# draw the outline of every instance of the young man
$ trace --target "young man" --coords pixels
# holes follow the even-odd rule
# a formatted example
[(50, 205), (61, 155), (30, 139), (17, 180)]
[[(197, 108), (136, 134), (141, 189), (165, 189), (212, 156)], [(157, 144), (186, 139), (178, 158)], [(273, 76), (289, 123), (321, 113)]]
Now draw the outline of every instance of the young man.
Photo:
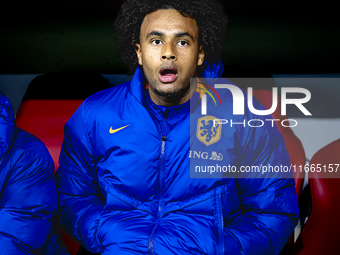
[[(203, 164), (204, 158), (190, 160), (191, 154), (197, 145), (225, 165), (231, 164), (236, 167), (268, 164), (289, 165), (289, 160), (283, 139), (277, 128), (266, 125), (261, 129), (239, 126), (228, 129), (217, 128), (210, 136), (190, 132), (190, 124), (196, 129), (197, 122), (209, 123), (200, 114), (200, 94), (196, 82), (190, 83), (191, 77), (216, 78), (222, 71), (222, 65), (218, 60), (223, 49), (227, 19), (218, 4), (205, 0), (183, 1), (139, 1), (129, 0), (124, 4), (116, 22), (117, 34), (122, 46), (123, 59), (131, 69), (136, 69), (132, 81), (93, 95), (84, 102), (65, 126), (65, 137), (60, 157), (60, 167), (57, 172), (57, 181), (64, 231), (89, 251), (102, 254), (212, 254), (278, 254), (292, 232), (297, 221), (298, 213), (294, 181), (289, 175), (276, 174), (274, 178), (254, 178), (250, 175), (232, 176), (228, 178), (190, 178), (190, 168), (194, 163)], [(232, 115), (232, 95), (226, 90), (220, 94), (223, 101), (223, 108), (210, 108), (218, 118)], [(246, 109), (245, 117), (256, 118)]]

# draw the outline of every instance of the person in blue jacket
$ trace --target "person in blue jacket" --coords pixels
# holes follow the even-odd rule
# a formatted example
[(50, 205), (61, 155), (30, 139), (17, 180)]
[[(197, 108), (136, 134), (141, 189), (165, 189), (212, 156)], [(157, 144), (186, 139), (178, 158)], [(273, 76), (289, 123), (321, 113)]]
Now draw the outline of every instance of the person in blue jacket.
[(48, 239), (51, 240), (52, 228), (52, 219), (56, 213), (57, 203), (57, 195), (54, 176), (54, 163), (48, 151), (43, 143), (36, 137), (16, 127), (13, 110), (10, 102), (6, 96), (0, 90), (0, 196), (0, 255), (7, 255), (46, 254), (61, 254), (59, 253), (46, 253)]
[[(223, 126), (219, 124), (212, 126), (212, 119), (232, 119), (237, 123), (246, 123), (249, 119), (266, 120), (269, 116), (256, 116), (246, 107), (244, 116), (235, 116), (232, 112), (233, 101), (231, 92), (225, 89), (218, 92), (223, 104), (216, 106), (212, 100), (207, 100), (208, 115), (201, 115), (201, 91), (211, 92), (208, 85), (200, 85), (196, 78), (205, 83), (212, 77), (216, 83), (225, 81), (217, 79), (223, 71), (223, 64), (218, 61), (224, 45), (227, 19), (219, 5), (212, 1), (204, 0), (181, 1), (173, 0), (146, 1), (129, 0), (124, 3), (116, 21), (117, 36), (121, 44), (124, 62), (135, 71), (132, 80), (115, 87), (96, 93), (84, 101), (67, 123), (57, 173), (57, 187), (60, 203), (62, 226), (66, 233), (90, 252), (98, 254), (156, 254), (160, 255), (185, 254), (278, 254), (290, 236), (298, 220), (298, 209), (294, 182), (291, 173), (276, 172), (266, 178), (261, 177), (259, 173), (242, 173), (242, 167), (280, 166), (287, 167), (290, 163), (283, 139), (276, 126), (267, 121), (261, 128), (254, 128), (248, 125)], [(195, 174), (196, 166), (217, 166), (216, 162), (222, 166), (232, 165), (237, 172), (210, 174), (205, 171)], [(255, 109), (264, 109), (255, 99), (254, 103)]]

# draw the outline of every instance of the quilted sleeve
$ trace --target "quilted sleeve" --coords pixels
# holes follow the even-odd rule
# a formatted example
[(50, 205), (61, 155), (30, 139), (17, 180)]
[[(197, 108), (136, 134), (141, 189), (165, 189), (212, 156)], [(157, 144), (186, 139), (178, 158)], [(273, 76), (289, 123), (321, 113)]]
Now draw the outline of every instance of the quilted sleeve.
[(273, 173), (269, 174), (257, 173), (256, 172), (242, 173), (236, 181), (239, 195), (240, 206), (241, 210), (240, 215), (224, 228), (224, 240), (225, 254), (244, 254), (248, 255), (279, 254), (297, 224), (299, 214), (294, 179), (292, 173), (284, 171), (290, 167), (289, 158), (282, 135), (275, 126), (266, 125), (262, 127), (250, 129), (244, 147), (243, 155), (240, 161), (240, 166), (256, 166), (263, 169), (273, 169)]
[(44, 244), (51, 229), (52, 219), (55, 214), (57, 203), (57, 198), (54, 175), (54, 164), (50, 155), (43, 143), (35, 138), (33, 138), (22, 131), (17, 140), (21, 141), (23, 135), (26, 142), (21, 143), (14, 151), (6, 163), (10, 167), (5, 184), (1, 191), (0, 202), (1, 206), (0, 211), (0, 254), (22, 255), (29, 254), (35, 254)]
[(103, 248), (99, 241), (96, 239), (100, 216), (104, 209), (106, 203), (98, 184), (98, 182), (92, 147), (87, 130), (89, 130), (86, 125), (88, 114), (84, 113), (86, 106), (86, 100), (77, 110), (64, 127), (64, 139), (59, 161), (60, 166), (56, 173), (56, 180), (60, 206), (62, 227), (66, 234), (88, 250), (97, 253), (103, 252)]

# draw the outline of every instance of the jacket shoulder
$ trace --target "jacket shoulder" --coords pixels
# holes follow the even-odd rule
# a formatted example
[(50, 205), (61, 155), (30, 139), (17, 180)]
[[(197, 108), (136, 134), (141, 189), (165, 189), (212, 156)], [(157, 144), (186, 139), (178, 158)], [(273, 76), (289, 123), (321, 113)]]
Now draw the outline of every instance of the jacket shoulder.
[[(54, 164), (49, 152), (44, 144), (40, 139), (33, 135), (19, 128), (18, 129), (17, 136), (15, 142), (14, 142), (10, 151), (8, 151), (6, 163), (9, 163), (9, 170), (12, 171), (19, 167), (24, 170), (27, 169), (37, 171), (44, 170), (53, 173)], [(38, 174), (30, 172), (24, 174)], [(33, 164), (37, 168), (32, 168)]]
[(99, 106), (101, 109), (104, 103), (110, 103), (114, 102), (116, 104), (124, 100), (128, 94), (130, 89), (131, 81), (127, 81), (127, 82), (121, 84), (104, 90), (98, 92), (92, 95), (85, 100), (84, 103), (88, 107), (94, 107)]
[(123, 104), (129, 96), (131, 80), (119, 85), (98, 92), (87, 98), (80, 106), (72, 116), (67, 123), (66, 126), (77, 126), (83, 123), (90, 131), (90, 128), (86, 126), (93, 124), (100, 116), (112, 116), (112, 114), (119, 112), (122, 108)]

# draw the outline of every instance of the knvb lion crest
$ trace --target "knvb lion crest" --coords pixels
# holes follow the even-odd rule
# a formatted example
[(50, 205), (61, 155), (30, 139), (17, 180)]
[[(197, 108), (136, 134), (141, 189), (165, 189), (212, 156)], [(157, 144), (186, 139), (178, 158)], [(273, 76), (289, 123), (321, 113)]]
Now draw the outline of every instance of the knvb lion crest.
[(198, 119), (196, 137), (202, 142), (207, 146), (208, 146), (220, 140), (221, 136), (221, 127), (222, 129), (221, 123), (216, 123), (215, 121), (215, 127), (214, 124), (214, 118), (215, 120), (218, 118), (211, 116), (205, 116)]

